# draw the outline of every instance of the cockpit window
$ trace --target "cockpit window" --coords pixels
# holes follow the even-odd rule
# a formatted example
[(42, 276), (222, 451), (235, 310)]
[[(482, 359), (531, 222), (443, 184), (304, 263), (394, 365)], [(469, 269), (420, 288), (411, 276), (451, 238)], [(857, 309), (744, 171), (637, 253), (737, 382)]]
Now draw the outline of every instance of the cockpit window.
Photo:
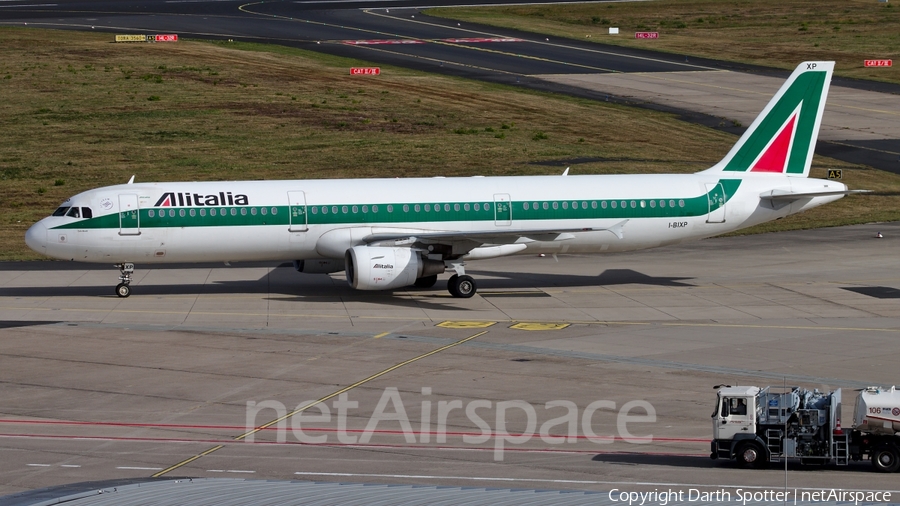
[(71, 207), (66, 216), (76, 218), (80, 218), (80, 211), (79, 207)]
[(65, 206), (64, 207), (60, 207), (55, 211), (52, 214), (52, 216), (65, 216), (66, 212), (71, 208)]
[(86, 219), (88, 219), (92, 218), (92, 212), (91, 208), (87, 207), (82, 207), (82, 217)]

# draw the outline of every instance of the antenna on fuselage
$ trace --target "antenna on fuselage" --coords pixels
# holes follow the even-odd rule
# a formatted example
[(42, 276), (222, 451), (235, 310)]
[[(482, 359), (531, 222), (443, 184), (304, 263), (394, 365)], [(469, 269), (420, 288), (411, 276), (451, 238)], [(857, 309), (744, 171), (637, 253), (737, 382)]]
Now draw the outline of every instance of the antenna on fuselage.
[(135, 174), (134, 176), (133, 174), (127, 183), (128, 185), (133, 184), (135, 178)]
[(564, 171), (562, 175), (563, 176), (567, 176), (569, 171), (570, 167), (567, 167)]

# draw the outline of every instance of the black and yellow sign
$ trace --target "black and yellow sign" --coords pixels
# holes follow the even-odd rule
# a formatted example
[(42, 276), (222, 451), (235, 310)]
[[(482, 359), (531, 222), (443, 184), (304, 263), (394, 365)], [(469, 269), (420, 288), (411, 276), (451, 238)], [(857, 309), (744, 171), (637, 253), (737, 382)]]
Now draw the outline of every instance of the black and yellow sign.
[(828, 174), (828, 179), (842, 179), (842, 169), (829, 169)]
[(144, 42), (148, 39), (146, 35), (130, 34), (126, 34), (122, 35), (115, 35), (115, 42)]

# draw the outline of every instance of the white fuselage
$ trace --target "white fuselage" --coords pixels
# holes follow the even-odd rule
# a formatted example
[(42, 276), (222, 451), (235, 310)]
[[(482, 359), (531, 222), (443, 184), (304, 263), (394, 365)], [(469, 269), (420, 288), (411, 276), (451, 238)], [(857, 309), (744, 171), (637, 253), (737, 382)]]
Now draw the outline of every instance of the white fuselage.
[(465, 232), (593, 229), (585, 232), (559, 234), (549, 240), (521, 239), (516, 247), (494, 250), (496, 254), (476, 254), (491, 246), (485, 243), (471, 253), (470, 259), (530, 252), (565, 253), (617, 252), (644, 249), (722, 234), (782, 217), (839, 199), (840, 195), (804, 198), (779, 205), (760, 198), (760, 194), (775, 189), (797, 192), (847, 190), (843, 183), (770, 174), (730, 173), (699, 173), (687, 175), (542, 176), (442, 178), (144, 183), (111, 186), (80, 193), (62, 205), (90, 209), (91, 219), (52, 215), (31, 227), (25, 238), (30, 247), (51, 257), (84, 262), (145, 263), (228, 261), (276, 261), (327, 258), (342, 259), (346, 249), (363, 243), (363, 237), (381, 233)]

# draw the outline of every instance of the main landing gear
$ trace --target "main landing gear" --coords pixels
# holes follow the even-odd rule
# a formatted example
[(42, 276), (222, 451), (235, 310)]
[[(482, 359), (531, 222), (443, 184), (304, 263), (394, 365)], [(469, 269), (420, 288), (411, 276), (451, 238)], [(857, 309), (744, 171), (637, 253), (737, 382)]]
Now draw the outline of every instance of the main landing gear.
[(116, 287), (116, 295), (121, 298), (127, 298), (130, 294), (130, 283), (131, 283), (134, 270), (134, 263), (123, 263), (115, 265), (120, 269), (121, 274), (119, 278), (120, 282)]
[(471, 276), (465, 275), (464, 264), (460, 263), (448, 264), (448, 268), (457, 272), (449, 278), (447, 287), (451, 295), (456, 298), (470, 298), (475, 295), (477, 288), (475, 280)]

